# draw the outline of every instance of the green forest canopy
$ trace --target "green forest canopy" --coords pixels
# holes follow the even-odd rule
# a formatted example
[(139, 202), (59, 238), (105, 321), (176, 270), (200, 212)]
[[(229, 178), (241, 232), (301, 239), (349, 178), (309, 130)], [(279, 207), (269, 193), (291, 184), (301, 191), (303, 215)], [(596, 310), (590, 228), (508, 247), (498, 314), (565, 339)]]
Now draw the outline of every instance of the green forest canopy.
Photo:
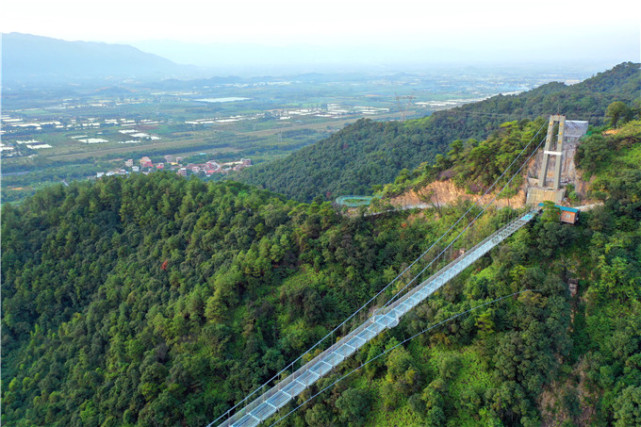
[(608, 106), (614, 101), (620, 101), (629, 105), (639, 98), (641, 83), (640, 64), (624, 63), (571, 87), (555, 81), (521, 94), (508, 96), (498, 95), (489, 99), (450, 110), (436, 112), (429, 117), (401, 122), (378, 122), (362, 119), (322, 141), (301, 149), (282, 159), (258, 165), (243, 171), (235, 179), (280, 193), (299, 201), (310, 201), (317, 196), (327, 200), (349, 194), (371, 194), (373, 186), (392, 182), (402, 169), (413, 169), (423, 162), (432, 163), (438, 154), (445, 154), (451, 142), (457, 139), (466, 140), (470, 138), (482, 140), (506, 121), (536, 118), (561, 112), (574, 120), (589, 120), (592, 125), (603, 124)]
[[(289, 362), (395, 276), (468, 207), (464, 204), (422, 214), (402, 213), (372, 218), (339, 216), (328, 203), (303, 204), (238, 183), (209, 183), (158, 173), (57, 186), (39, 192), (19, 205), (2, 206), (2, 343), (3, 347), (2, 422), (11, 425), (204, 425)], [(393, 329), (372, 342), (317, 386), (323, 387), (350, 369), (427, 326), (486, 301), (523, 289), (537, 290), (458, 319), (399, 348), (310, 402), (285, 421), (283, 425), (530, 425), (592, 422), (624, 426), (638, 424), (641, 405), (641, 186), (639, 121), (632, 121), (611, 135), (592, 134), (583, 144), (580, 166), (594, 176), (594, 193), (605, 205), (583, 215), (575, 228), (539, 218), (443, 288)], [(489, 214), (460, 245), (466, 248), (510, 216), (508, 209)], [(579, 297), (571, 298), (566, 283), (569, 278), (579, 278)], [(593, 154), (606, 146), (607, 156)]]

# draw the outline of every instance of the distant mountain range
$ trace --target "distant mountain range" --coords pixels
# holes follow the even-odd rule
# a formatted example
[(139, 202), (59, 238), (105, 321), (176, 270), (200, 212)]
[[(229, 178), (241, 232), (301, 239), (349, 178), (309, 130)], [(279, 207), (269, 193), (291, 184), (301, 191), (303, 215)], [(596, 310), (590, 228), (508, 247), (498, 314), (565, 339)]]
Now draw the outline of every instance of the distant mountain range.
[(136, 48), (126, 45), (78, 41), (67, 41), (46, 37), (17, 33), (2, 34), (2, 83), (56, 83), (72, 81), (85, 81), (93, 79), (115, 79), (132, 78), (141, 79), (179, 77), (194, 71), (195, 67), (180, 65), (159, 56), (144, 52)]

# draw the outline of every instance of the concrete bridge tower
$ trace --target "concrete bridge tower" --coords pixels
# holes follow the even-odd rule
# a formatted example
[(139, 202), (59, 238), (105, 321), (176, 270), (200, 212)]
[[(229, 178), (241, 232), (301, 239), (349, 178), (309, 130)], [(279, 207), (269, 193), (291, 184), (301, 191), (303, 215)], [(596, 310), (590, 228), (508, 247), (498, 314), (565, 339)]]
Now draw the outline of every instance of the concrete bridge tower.
[(574, 162), (574, 157), (580, 138), (586, 133), (588, 126), (588, 121), (569, 121), (562, 115), (551, 115), (549, 121), (545, 146), (542, 154), (538, 155), (534, 168), (529, 171), (528, 178), (527, 204), (533, 206), (547, 200), (557, 203), (561, 203), (565, 193), (565, 185), (576, 182), (576, 172)]

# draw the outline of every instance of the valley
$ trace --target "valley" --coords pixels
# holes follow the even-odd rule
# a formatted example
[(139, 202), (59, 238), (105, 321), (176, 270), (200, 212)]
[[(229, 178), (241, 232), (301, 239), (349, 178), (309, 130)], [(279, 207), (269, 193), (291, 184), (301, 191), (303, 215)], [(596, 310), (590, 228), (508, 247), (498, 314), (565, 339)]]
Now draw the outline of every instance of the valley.
[(474, 102), (501, 93), (505, 94), (521, 92), (554, 79), (571, 80), (581, 76), (578, 72), (554, 73), (537, 75), (516, 69), (499, 75), (481, 69), (460, 74), (447, 70), (421, 74), (360, 75), (356, 74), (317, 74), (286, 77), (247, 78), (233, 77), (196, 80), (171, 80), (149, 83), (130, 81), (43, 86), (27, 89), (19, 84), (9, 85), (3, 90), (2, 132), (3, 198), (7, 201), (18, 200), (36, 189), (58, 182), (95, 177), (97, 173), (121, 169), (124, 161), (149, 156), (156, 162), (169, 155), (181, 157), (196, 164), (205, 158), (223, 162), (248, 158), (256, 165), (278, 159), (325, 138), (361, 118), (385, 121), (422, 117), (438, 110)]
[(641, 98), (640, 63), (624, 62), (597, 73), (547, 66), (445, 66), (390, 73), (374, 60), (367, 71), (197, 78), (194, 69), (124, 45), (63, 41), (13, 33), (23, 43), (42, 42), (34, 55), (14, 44), (10, 80), (3, 80), (1, 125), (2, 183), (1, 259), (2, 307), (2, 424), (20, 426), (224, 426), (228, 425), (339, 426), (641, 426)]

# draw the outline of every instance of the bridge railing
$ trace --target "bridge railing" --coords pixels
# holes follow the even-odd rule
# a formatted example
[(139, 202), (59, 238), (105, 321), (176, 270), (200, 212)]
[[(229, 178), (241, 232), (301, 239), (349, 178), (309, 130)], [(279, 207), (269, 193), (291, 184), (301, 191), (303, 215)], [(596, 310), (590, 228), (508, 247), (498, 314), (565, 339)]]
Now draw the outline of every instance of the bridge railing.
[(511, 234), (510, 230), (515, 228), (518, 229), (532, 218), (532, 215), (536, 214), (537, 210), (533, 210), (521, 216), (515, 220), (510, 222), (502, 227), (468, 250), (463, 254), (458, 256), (453, 262), (449, 263), (433, 274), (427, 279), (406, 292), (404, 295), (380, 310), (380, 314), (385, 314), (396, 308), (408, 299), (412, 297), (421, 290), (424, 285), (438, 277), (444, 275), (446, 271), (451, 271), (469, 255), (478, 250), (492, 240), (502, 236), (506, 233)]
[[(254, 426), (265, 420), (303, 391), (384, 330), (397, 325), (400, 317), (406, 313), (466, 268), (533, 218), (536, 211), (531, 211), (502, 227), (453, 261), (416, 286), (394, 302), (376, 311), (374, 315), (306, 363), (302, 360), (303, 365), (275, 385), (229, 417), (221, 426), (242, 425)], [(413, 298), (420, 292), (417, 298)]]

